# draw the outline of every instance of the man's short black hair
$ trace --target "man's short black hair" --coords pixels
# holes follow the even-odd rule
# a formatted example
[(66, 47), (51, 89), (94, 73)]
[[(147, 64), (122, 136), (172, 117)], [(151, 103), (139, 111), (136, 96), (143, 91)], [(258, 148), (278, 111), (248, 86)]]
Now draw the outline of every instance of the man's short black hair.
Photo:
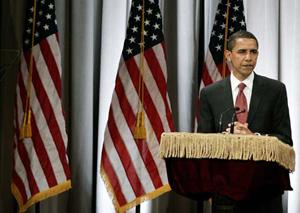
[(258, 41), (256, 37), (250, 32), (246, 31), (238, 31), (234, 33), (228, 38), (227, 45), (227, 50), (232, 51), (233, 47), (234, 48), (236, 40), (240, 38), (254, 39), (256, 41), (257, 47), (258, 48), (259, 44), (258, 46)]

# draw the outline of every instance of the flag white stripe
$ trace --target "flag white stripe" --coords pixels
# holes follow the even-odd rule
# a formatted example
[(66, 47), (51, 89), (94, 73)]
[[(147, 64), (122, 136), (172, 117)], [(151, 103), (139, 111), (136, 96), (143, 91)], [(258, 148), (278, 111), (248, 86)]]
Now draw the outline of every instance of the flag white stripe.
[(49, 186), (46, 180), (47, 180), (44, 173), (39, 160), (36, 153), (35, 149), (33, 145), (33, 141), (29, 138), (25, 138), (23, 141), (23, 143), (27, 152), (27, 155), (30, 156), (30, 166), (32, 174), (34, 174), (34, 178), (36, 183), (39, 190), (39, 191), (43, 191), (45, 189), (49, 188)]
[[(141, 182), (143, 186), (144, 191), (148, 191), (147, 192), (155, 190), (154, 185), (153, 187), (152, 181), (141, 157), (140, 153), (130, 130), (127, 124), (127, 122), (122, 111), (121, 110), (118, 99), (116, 93), (113, 94), (115, 94), (112, 98), (112, 103), (113, 115), (115, 122), (116, 120), (117, 129), (119, 129), (119, 131), (120, 135), (129, 154), (135, 171), (140, 180), (142, 180)], [(144, 185), (147, 183), (151, 183), (151, 186), (150, 184)]]
[(148, 116), (145, 116), (145, 126), (147, 130), (147, 138), (146, 142), (150, 151), (152, 157), (155, 163), (157, 169), (159, 173), (160, 178), (163, 184), (164, 185), (168, 183), (167, 173), (166, 168), (165, 161), (160, 157), (159, 150), (159, 142), (158, 142), (152, 126), (149, 121)]
[(62, 73), (61, 62), (61, 54), (58, 42), (55, 34), (53, 34), (49, 36), (48, 35), (47, 40), (49, 45), (52, 53), (57, 65), (57, 67), (59, 71), (60, 76), (60, 78)]
[[(19, 151), (17, 148), (15, 148), (14, 153), (15, 164), (14, 169), (16, 173), (19, 177), (21, 179), (22, 183), (25, 188), (25, 192), (27, 197), (31, 197), (31, 192), (29, 188), (29, 183), (27, 177), (27, 173), (25, 168), (23, 162), (20, 157)], [(18, 84), (17, 85), (17, 100), (16, 98), (17, 103), (16, 104), (21, 107), (17, 107), (17, 108), (18, 119), (17, 124), (15, 120), (14, 122), (16, 123), (14, 124), (18, 126), (17, 130), (18, 129), (22, 127), (24, 113), (23, 110), (23, 104), (21, 99), (20, 88)], [(18, 146), (18, 142), (17, 135), (16, 133), (14, 137), (15, 143), (15, 147), (16, 147)], [(24, 67), (25, 66), (27, 68), (25, 63), (23, 59), (20, 66)], [(21, 58), (23, 55), (22, 53)]]
[(165, 57), (164, 50), (161, 43), (158, 44), (152, 47), (153, 50), (155, 54), (156, 58), (156, 59), (159, 63), (164, 76), (165, 82), (162, 83), (166, 83), (167, 81), (167, 69)]
[(43, 56), (41, 53), (40, 46), (36, 44), (36, 48), (34, 48), (33, 54), (36, 61), (36, 63), (37, 73), (38, 73), (43, 86), (51, 105), (51, 107), (55, 115), (56, 120), (58, 124), (64, 143), (65, 148), (67, 145), (67, 141), (68, 141), (65, 129), (65, 124), (64, 117), (62, 111), (62, 107), (60, 98), (58, 94), (55, 86), (48, 69), (47, 65)]
[(14, 152), (15, 166), (14, 164), (15, 171), (19, 178), (20, 178), (23, 185), (25, 189), (25, 192), (27, 197), (31, 197), (31, 192), (29, 188), (29, 183), (27, 177), (27, 173), (25, 169), (24, 165), (20, 157), (18, 149), (15, 149)]
[[(158, 150), (159, 150), (159, 142), (158, 142), (152, 126), (149, 120), (147, 113), (145, 113), (145, 126), (147, 130), (147, 140), (148, 147), (151, 153), (151, 155), (160, 173), (163, 183), (167, 183), (167, 177), (165, 167), (161, 165), (165, 164), (163, 160), (160, 158)], [(125, 94), (127, 98), (132, 110), (134, 114), (136, 114), (138, 110), (137, 105), (138, 96), (136, 91), (132, 83), (129, 73), (125, 64), (124, 62), (120, 68), (121, 72), (119, 72), (119, 76), (121, 81), (123, 85), (126, 85)], [(168, 126), (166, 131), (170, 131)], [(122, 69), (126, 69), (126, 71), (124, 70)]]
[[(17, 110), (18, 118), (18, 127), (19, 129), (22, 125), (24, 115), (23, 106), (23, 101), (22, 103), (20, 88), (18, 82), (17, 83), (17, 106), (18, 106), (16, 110)], [(24, 72), (28, 73), (26, 60), (25, 59), (22, 51), (21, 56), (21, 66), (20, 64), (21, 71), (21, 75), (20, 77), (24, 78), (22, 74)], [(26, 82), (26, 84), (24, 85), (26, 88), (27, 82), (27, 78), (25, 81), (23, 78), (23, 82)], [(25, 105), (27, 103), (24, 103), (24, 107)], [(22, 80), (20, 79), (19, 79), (17, 80)], [(28, 92), (26, 91), (25, 91), (23, 92)]]
[(60, 160), (58, 151), (51, 133), (48, 127), (47, 122), (45, 118), (43, 113), (39, 113), (43, 111), (42, 110), (38, 100), (37, 99), (36, 94), (34, 89), (32, 92), (32, 96), (31, 101), (32, 103), (31, 108), (32, 106), (32, 111), (36, 118), (35, 121), (39, 131), (41, 139), (43, 142), (44, 147), (46, 151), (53, 170), (55, 176), (58, 183), (61, 183), (66, 181), (66, 175), (65, 175), (63, 166)]
[[(152, 47), (152, 48), (155, 54), (157, 60), (163, 73), (165, 82), (160, 82), (158, 83), (162, 83), (166, 84), (167, 80), (167, 67), (165, 57), (164, 51), (163, 47), (161, 43), (160, 43)], [(168, 94), (167, 96), (167, 100), (166, 107), (164, 104), (164, 108), (166, 109), (168, 108), (170, 112), (172, 111), (171, 108), (170, 100)], [(165, 129), (165, 131), (170, 131), (170, 127), (168, 126), (168, 129)], [(169, 124), (168, 121), (166, 123), (167, 125)], [(167, 121), (167, 117), (163, 117), (166, 118)], [(164, 112), (166, 111), (165, 109)], [(152, 72), (151, 73), (152, 75)]]
[(213, 82), (220, 80), (222, 80), (222, 77), (214, 61), (210, 51), (209, 50), (207, 51), (206, 64), (207, 68), (210, 76), (211, 77)]
[[(150, 69), (148, 65), (146, 60), (145, 59), (144, 68), (144, 80), (145, 86), (147, 89), (154, 105), (158, 113), (160, 122), (161, 122), (165, 131), (170, 131), (168, 124), (165, 105), (163, 100), (159, 89), (157, 85)], [(138, 63), (140, 59), (139, 55), (134, 57), (135, 60), (137, 64)], [(123, 73), (128, 73), (126, 72), (125, 72)]]
[(156, 82), (148, 65), (148, 63), (145, 63), (145, 83), (146, 87), (148, 90), (152, 100), (158, 113), (160, 117), (160, 120), (162, 123), (164, 131), (170, 131), (170, 129), (167, 118), (166, 111), (166, 106), (164, 101), (161, 95), (160, 91), (158, 87), (158, 84), (162, 82)]
[(105, 136), (106, 142), (104, 143), (104, 147), (106, 151), (107, 155), (107, 157), (109, 160), (115, 172), (116, 176), (118, 179), (121, 189), (122, 192), (127, 202), (135, 199), (135, 194), (132, 188), (125, 171), (118, 153), (117, 152), (114, 145), (109, 131), (107, 127), (105, 131)]
[[(45, 148), (55, 176), (58, 183), (64, 182), (66, 179), (65, 173), (63, 172), (56, 172), (59, 171), (64, 171), (63, 167), (60, 160), (58, 151), (55, 144), (54, 145), (54, 140), (51, 134), (47, 123), (43, 113), (44, 113), (37, 98), (34, 86), (32, 84), (31, 103), (32, 113), (35, 117), (36, 126), (37, 126), (41, 139), (43, 142), (44, 148)], [(26, 85), (28, 77), (28, 72), (24, 70), (23, 72), (23, 69), (21, 73), (22, 73), (24, 85)], [(38, 45), (36, 45), (33, 52), (35, 58), (39, 54), (35, 52), (39, 50)], [(41, 64), (39, 64), (38, 66), (37, 64), (37, 70), (42, 69)], [(40, 78), (44, 78), (49, 77), (45, 74), (44, 76), (40, 76)], [(41, 63), (42, 59), (40, 59), (39, 63)], [(48, 95), (49, 100), (51, 99)], [(40, 57), (42, 58), (41, 54)]]
[(17, 129), (20, 129), (22, 126), (23, 119), (24, 113), (22, 106), (22, 103), (20, 93), (20, 89), (17, 83), (17, 93), (16, 98), (17, 98), (16, 102), (17, 102), (16, 104), (21, 107), (17, 107), (16, 111), (17, 109), (18, 120), (16, 124), (17, 125)]

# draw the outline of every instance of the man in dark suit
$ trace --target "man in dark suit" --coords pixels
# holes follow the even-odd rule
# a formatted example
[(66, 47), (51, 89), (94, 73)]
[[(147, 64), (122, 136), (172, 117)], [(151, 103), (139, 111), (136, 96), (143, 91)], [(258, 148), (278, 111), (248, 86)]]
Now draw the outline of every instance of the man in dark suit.
[[(225, 52), (226, 59), (231, 70), (231, 75), (223, 80), (217, 82), (202, 89), (200, 96), (200, 111), (199, 132), (209, 133), (220, 132), (230, 132), (230, 124), (232, 121), (232, 116), (235, 120), (233, 129), (235, 134), (243, 134), (272, 135), (277, 137), (285, 143), (292, 145), (291, 131), (286, 89), (284, 83), (261, 76), (253, 72), (258, 58), (258, 42), (256, 38), (252, 33), (245, 31), (240, 31), (233, 34), (228, 40), (227, 50)], [(217, 195), (213, 198), (213, 212), (235, 213), (238, 212), (278, 212), (282, 212), (282, 203), (281, 194), (277, 194), (263, 199), (253, 199), (243, 202), (237, 202), (225, 196)]]

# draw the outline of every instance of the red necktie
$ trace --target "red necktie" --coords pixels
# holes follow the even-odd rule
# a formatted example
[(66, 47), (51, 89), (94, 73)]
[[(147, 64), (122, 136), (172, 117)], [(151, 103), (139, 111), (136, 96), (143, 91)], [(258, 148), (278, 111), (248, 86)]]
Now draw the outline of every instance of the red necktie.
[[(237, 113), (237, 120), (241, 123), (246, 123), (247, 121), (248, 112), (247, 107), (247, 100), (245, 94), (244, 95), (243, 91), (246, 86), (244, 83), (240, 83), (238, 86), (239, 90), (236, 100), (235, 106), (240, 108), (240, 109)], [(243, 111), (245, 112), (240, 112)]]

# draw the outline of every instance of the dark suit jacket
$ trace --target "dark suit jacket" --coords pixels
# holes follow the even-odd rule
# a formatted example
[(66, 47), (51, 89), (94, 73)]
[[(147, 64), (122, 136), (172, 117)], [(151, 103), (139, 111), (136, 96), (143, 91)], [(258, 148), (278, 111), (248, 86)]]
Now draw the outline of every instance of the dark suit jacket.
[[(271, 79), (255, 74), (254, 77), (252, 93), (248, 115), (248, 119), (249, 129), (253, 132), (257, 132), (261, 134), (266, 134), (276, 136), (282, 141), (290, 145), (292, 145), (289, 111), (288, 106), (286, 89), (284, 84), (279, 81)], [(225, 130), (232, 119), (234, 104), (231, 90), (230, 77), (229, 77), (203, 88), (200, 95), (200, 111), (199, 132), (209, 133), (218, 132), (219, 130), (219, 122), (221, 113), (228, 109), (232, 109), (224, 113), (223, 114), (221, 130)]]

